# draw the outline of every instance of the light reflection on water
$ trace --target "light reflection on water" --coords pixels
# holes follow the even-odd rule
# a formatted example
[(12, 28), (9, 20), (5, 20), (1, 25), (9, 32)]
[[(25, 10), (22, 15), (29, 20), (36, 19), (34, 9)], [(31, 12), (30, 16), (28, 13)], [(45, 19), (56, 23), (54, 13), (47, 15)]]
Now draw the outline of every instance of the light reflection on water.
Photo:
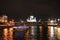
[[(50, 40), (58, 40), (59, 39), (60, 40), (60, 28), (56, 26), (57, 27), (52, 26), (48, 26), (48, 35), (47, 35), (49, 39)], [(3, 29), (3, 40), (14, 40), (13, 37), (13, 28), (7, 28)], [(42, 26), (39, 26), (40, 36), (40, 40), (44, 39), (42, 37), (43, 34), (42, 33)], [(25, 36), (26, 38), (24, 39), (28, 40), (29, 38), (29, 32), (28, 30)]]
[(10, 29), (6, 28), (4, 29), (3, 30), (3, 40), (13, 40), (13, 28), (8, 28)]
[(58, 28), (58, 36), (57, 34), (58, 38), (57, 36), (58, 40), (60, 40), (60, 28)]
[(8, 29), (6, 27), (3, 31), (3, 36), (4, 34), (3, 38), (4, 36), (4, 40), (8, 40)]
[(42, 26), (39, 26), (40, 36), (40, 40), (42, 40)]
[(54, 31), (55, 27), (51, 26), (49, 26), (48, 29), (49, 29), (48, 33), (49, 37), (49, 40), (55, 40), (55, 35), (56, 37), (55, 33), (55, 29)]
[(13, 28), (10, 28), (9, 31), (9, 40), (13, 40)]

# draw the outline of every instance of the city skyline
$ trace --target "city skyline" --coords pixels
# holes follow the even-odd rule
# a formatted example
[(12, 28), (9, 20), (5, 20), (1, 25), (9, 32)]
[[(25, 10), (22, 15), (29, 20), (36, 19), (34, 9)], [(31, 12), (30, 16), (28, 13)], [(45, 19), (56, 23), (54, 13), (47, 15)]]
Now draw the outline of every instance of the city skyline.
[(58, 1), (56, 0), (0, 0), (0, 40), (60, 40), (60, 5)]

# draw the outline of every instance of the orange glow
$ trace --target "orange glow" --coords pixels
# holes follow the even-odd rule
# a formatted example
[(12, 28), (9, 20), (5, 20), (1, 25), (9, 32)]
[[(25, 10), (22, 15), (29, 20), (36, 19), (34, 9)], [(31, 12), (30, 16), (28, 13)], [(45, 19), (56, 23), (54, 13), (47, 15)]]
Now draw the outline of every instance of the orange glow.
[(58, 28), (58, 32), (60, 32), (60, 28)]
[(13, 28), (8, 28), (10, 29), (6, 28), (2, 31), (4, 32), (3, 36), (4, 34), (4, 40), (13, 40)]
[(58, 28), (58, 39), (60, 40), (60, 28)]
[(9, 28), (9, 40), (13, 40), (13, 28)]
[(42, 31), (42, 26), (39, 26), (40, 31)]
[(4, 31), (4, 40), (8, 40), (8, 29), (6, 28), (2, 31)]
[(8, 29), (6, 27), (4, 30), (5, 35), (8, 31)]
[(5, 20), (5, 23), (7, 23), (7, 20)]
[(0, 21), (3, 22), (4, 22), (4, 20)]
[(13, 30), (13, 28), (9, 28), (9, 30)]

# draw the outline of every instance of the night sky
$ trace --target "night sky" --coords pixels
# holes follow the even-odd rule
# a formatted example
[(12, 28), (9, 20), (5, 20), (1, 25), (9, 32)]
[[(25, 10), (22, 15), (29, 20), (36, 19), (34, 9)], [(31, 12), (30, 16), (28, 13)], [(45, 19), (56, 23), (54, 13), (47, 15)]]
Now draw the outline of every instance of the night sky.
[(29, 16), (30, 15), (34, 15), (39, 18), (40, 17), (45, 18), (43, 17), (48, 17), (49, 15), (49, 17), (53, 16), (56, 17), (57, 16), (58, 18), (60, 11), (59, 13), (59, 8), (58, 3), (54, 0), (55, 1), (49, 0), (0, 0), (0, 15), (5, 14), (6, 14), (10, 17), (13, 18), (11, 17), (16, 18), (25, 18)]

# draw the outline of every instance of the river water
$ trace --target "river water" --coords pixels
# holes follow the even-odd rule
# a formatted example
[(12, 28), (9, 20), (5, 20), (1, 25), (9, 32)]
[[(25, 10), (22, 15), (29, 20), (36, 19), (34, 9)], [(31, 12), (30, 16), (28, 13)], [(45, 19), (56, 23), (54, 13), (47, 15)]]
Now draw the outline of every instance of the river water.
[[(33, 32), (29, 32), (29, 29), (28, 30), (18, 31), (13, 28), (4, 28), (4, 29), (0, 29), (0, 40), (33, 40), (34, 37), (32, 37), (32, 39), (30, 38), (31, 35), (29, 34)], [(37, 33), (35, 32), (36, 34), (39, 34), (39, 37), (36, 40), (60, 40), (60, 28), (56, 26), (48, 26), (44, 28), (45, 27), (39, 26), (39, 32), (37, 32)], [(32, 29), (31, 30), (32, 30)], [(35, 40), (35, 39), (34, 39)]]

